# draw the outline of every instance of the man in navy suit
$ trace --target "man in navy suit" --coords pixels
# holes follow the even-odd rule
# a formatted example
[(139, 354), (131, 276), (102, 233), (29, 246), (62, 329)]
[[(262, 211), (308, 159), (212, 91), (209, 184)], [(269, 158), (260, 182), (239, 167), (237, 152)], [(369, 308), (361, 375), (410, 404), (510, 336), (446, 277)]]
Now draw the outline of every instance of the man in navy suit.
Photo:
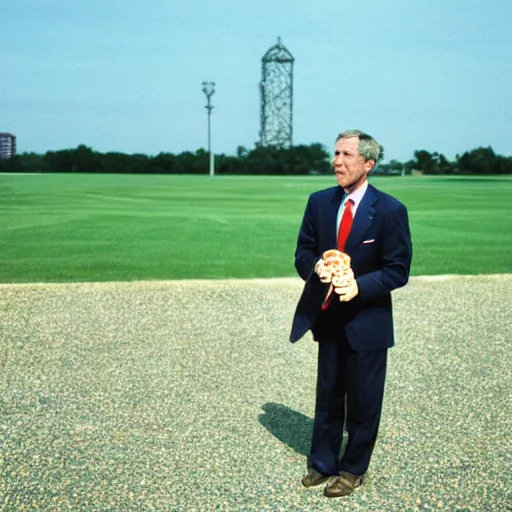
[[(302, 480), (304, 486), (309, 487), (328, 482), (323, 493), (329, 497), (347, 496), (362, 483), (376, 441), (382, 406), (388, 349), (394, 345), (391, 291), (407, 284), (412, 256), (412, 248), (406, 207), (397, 200), (368, 184), (367, 177), (380, 158), (380, 145), (370, 136), (355, 129), (340, 133), (336, 141), (333, 164), (338, 186), (313, 193), (309, 198), (300, 229), (295, 257), (295, 266), (305, 285), (294, 316), (290, 340), (296, 343), (309, 329), (318, 343), (318, 367), (314, 426), (307, 473)], [(353, 276), (343, 286), (336, 288), (327, 301), (330, 279), (322, 258), (324, 251), (337, 248), (342, 236), (344, 240), (342, 250), (351, 257)], [(340, 454), (344, 425), (348, 433), (348, 440), (344, 453)], [(338, 233), (348, 230), (348, 238)]]

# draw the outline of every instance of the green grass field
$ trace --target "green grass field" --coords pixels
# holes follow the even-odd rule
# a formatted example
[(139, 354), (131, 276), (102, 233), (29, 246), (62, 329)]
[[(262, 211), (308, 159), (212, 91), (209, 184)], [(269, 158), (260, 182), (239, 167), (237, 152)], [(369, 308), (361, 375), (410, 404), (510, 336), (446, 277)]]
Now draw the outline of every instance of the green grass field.
[[(68, 174), (14, 175), (0, 174), (0, 283), (39, 282), (294, 276), (293, 257), (297, 233), (309, 193), (335, 184), (333, 177), (236, 177)], [(413, 275), (503, 273), (512, 272), (512, 219), (510, 203), (512, 179), (508, 176), (488, 178), (437, 177), (371, 178), (372, 184), (404, 201), (409, 210), (414, 249)]]

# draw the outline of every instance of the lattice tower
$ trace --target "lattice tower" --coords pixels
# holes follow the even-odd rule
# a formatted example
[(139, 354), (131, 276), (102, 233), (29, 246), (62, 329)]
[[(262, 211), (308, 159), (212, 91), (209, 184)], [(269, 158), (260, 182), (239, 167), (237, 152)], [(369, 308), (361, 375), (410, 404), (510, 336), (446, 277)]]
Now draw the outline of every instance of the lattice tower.
[(270, 48), (262, 58), (262, 79), (260, 83), (261, 101), (261, 119), (260, 142), (262, 146), (290, 147), (292, 143), (293, 97), (293, 70), (294, 58), (278, 37), (278, 43)]

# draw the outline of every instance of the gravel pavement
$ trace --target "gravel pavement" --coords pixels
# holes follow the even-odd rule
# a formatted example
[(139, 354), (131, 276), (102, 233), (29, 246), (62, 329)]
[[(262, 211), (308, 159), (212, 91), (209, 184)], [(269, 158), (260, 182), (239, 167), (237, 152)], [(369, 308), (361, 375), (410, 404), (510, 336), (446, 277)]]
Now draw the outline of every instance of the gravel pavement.
[(350, 498), (328, 500), (320, 488), (304, 490), (301, 485), (312, 427), (317, 344), (308, 336), (293, 346), (287, 341), (292, 314), (303, 284), (298, 279), (59, 284), (0, 285), (0, 511), (88, 511), (304, 511), (315, 510), (380, 511), (512, 511), (512, 314), (512, 275), (438, 278), (412, 278), (406, 288), (394, 292), (396, 347), (391, 350), (381, 430), (366, 483)]

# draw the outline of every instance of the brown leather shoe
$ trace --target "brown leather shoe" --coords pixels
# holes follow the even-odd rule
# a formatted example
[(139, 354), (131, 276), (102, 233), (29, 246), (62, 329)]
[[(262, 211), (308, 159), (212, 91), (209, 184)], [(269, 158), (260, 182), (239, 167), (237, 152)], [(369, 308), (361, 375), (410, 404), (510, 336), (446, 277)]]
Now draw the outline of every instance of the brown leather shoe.
[(304, 487), (311, 487), (319, 485), (324, 483), (331, 478), (331, 476), (322, 474), (312, 468), (309, 468), (307, 475), (304, 476), (301, 481)]
[(341, 497), (348, 496), (353, 493), (356, 488), (362, 485), (363, 476), (352, 475), (348, 473), (344, 472), (335, 479), (326, 485), (324, 489), (324, 495), (327, 497)]

